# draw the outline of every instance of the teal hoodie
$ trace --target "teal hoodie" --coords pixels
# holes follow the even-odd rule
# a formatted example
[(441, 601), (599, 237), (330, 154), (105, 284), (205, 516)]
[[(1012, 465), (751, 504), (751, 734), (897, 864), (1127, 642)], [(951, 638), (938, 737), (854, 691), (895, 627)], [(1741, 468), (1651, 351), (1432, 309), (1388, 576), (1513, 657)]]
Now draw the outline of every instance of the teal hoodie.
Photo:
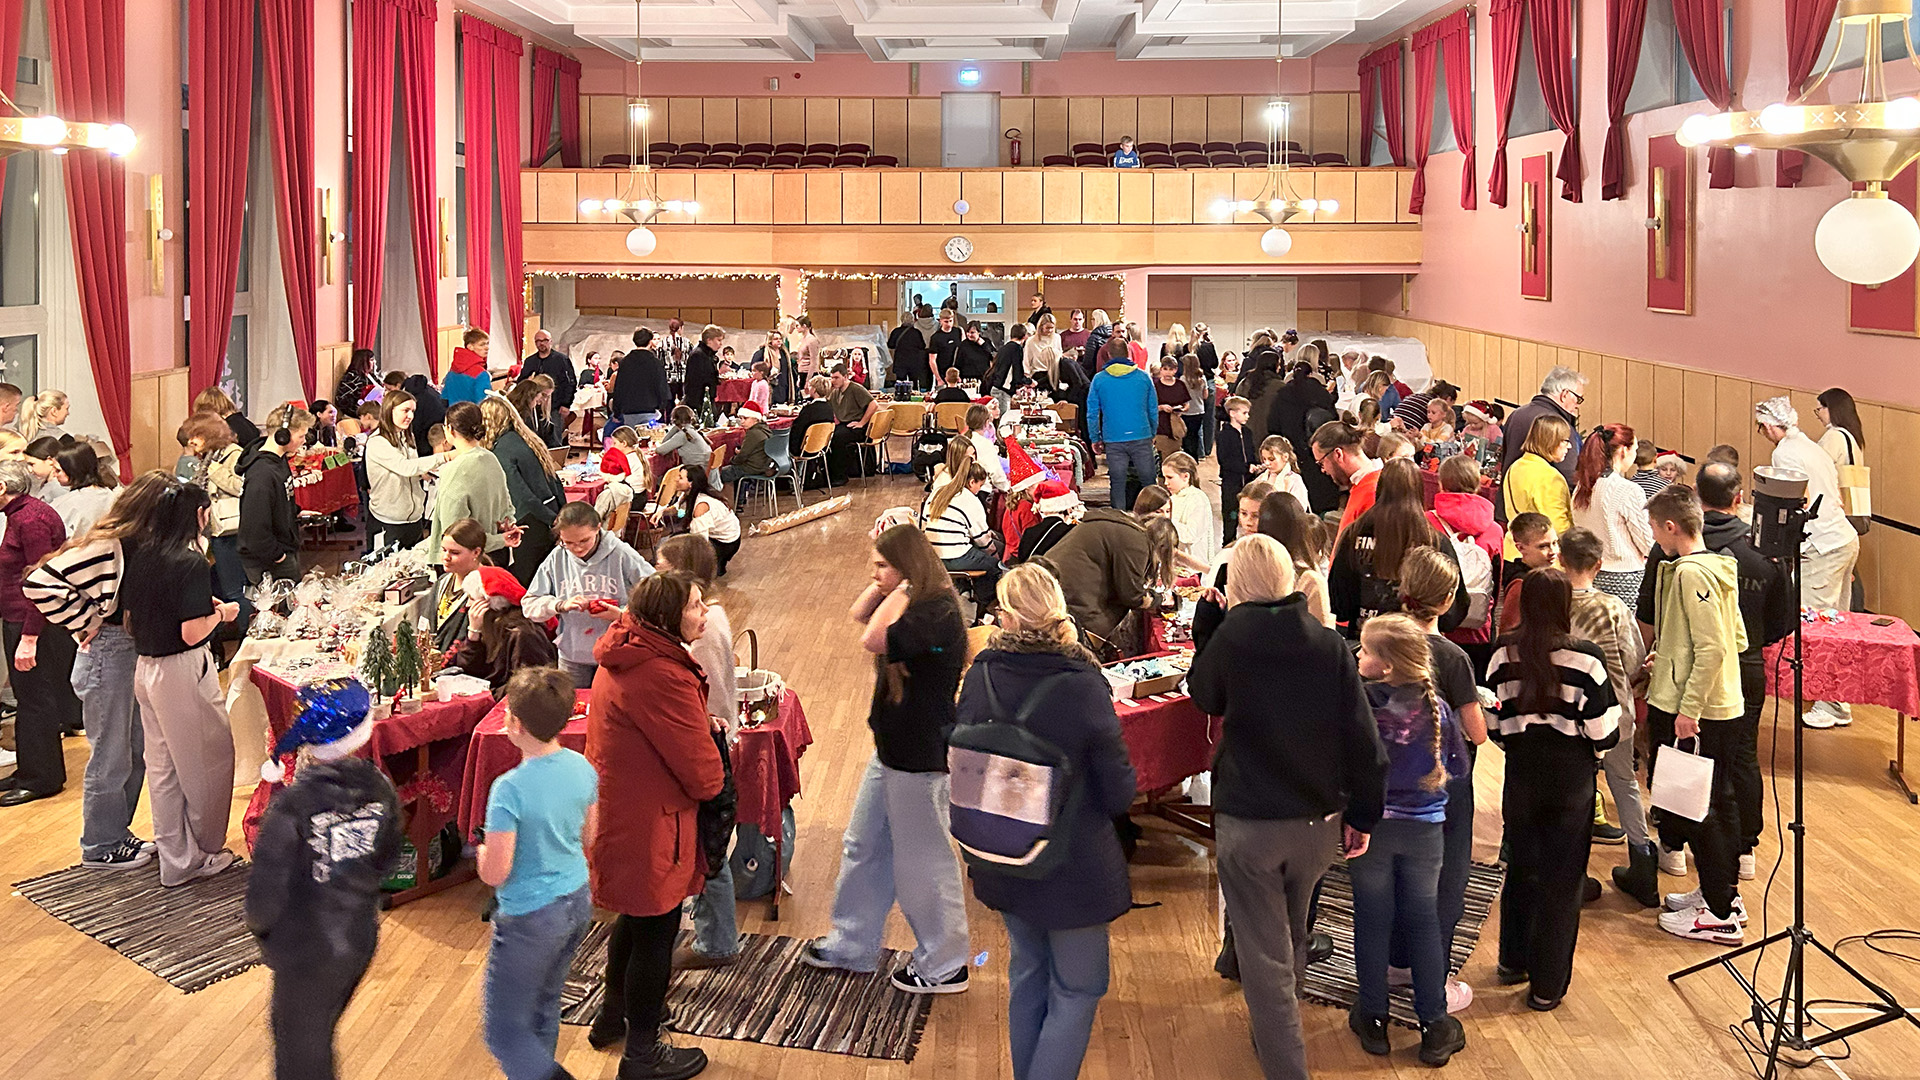
[(1158, 426), (1158, 400), (1151, 377), (1129, 360), (1114, 360), (1096, 374), (1088, 390), (1086, 419), (1091, 441), (1095, 443), (1116, 443), (1153, 439)]

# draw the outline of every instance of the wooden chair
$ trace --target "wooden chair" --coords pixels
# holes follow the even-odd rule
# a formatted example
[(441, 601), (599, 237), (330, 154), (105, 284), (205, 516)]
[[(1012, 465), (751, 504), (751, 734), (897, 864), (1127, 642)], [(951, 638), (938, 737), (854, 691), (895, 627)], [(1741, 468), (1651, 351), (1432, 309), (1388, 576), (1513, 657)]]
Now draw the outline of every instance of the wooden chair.
[(936, 416), (940, 427), (948, 431), (957, 433), (964, 427), (966, 413), (972, 407), (971, 403), (957, 402), (948, 402), (936, 404)]
[(828, 463), (828, 449), (832, 439), (834, 424), (830, 422), (812, 424), (805, 432), (800, 454), (795, 457), (800, 485), (803, 486), (811, 464), (817, 461), (825, 474), (829, 492), (832, 488), (831, 473)]
[(866, 453), (872, 451), (875, 475), (884, 472), (885, 466), (890, 463), (887, 441), (892, 430), (893, 416), (891, 410), (877, 410), (868, 425), (866, 440), (856, 444), (857, 460), (863, 477), (869, 475), (866, 470)]
[(1054, 414), (1062, 425), (1070, 429), (1077, 419), (1079, 412), (1078, 406), (1070, 402), (1062, 402), (1048, 405), (1045, 410)]
[(708, 469), (710, 480), (717, 480), (723, 467), (731, 456), (732, 446), (723, 443), (713, 448), (709, 458)]
[(893, 417), (891, 432), (896, 435), (909, 434), (918, 431), (922, 424), (928, 407), (925, 402), (895, 402), (890, 406)]

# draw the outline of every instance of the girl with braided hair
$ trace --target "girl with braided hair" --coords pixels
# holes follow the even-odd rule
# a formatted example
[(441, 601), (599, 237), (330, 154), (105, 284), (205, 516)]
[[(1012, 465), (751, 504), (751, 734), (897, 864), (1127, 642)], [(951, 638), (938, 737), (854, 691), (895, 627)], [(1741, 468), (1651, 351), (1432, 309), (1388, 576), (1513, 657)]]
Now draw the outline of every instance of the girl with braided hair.
[(1454, 714), (1435, 686), (1427, 629), (1411, 615), (1395, 613), (1370, 618), (1362, 630), (1358, 664), (1389, 759), (1384, 812), (1364, 852), (1347, 860), (1353, 885), (1355, 958), (1360, 993), (1348, 1021), (1366, 1051), (1379, 1055), (1389, 1054), (1387, 964), (1395, 936), (1405, 937), (1413, 979), (1415, 1007), (1422, 1029), (1421, 1061), (1440, 1067), (1466, 1044), (1463, 1027), (1447, 1013), (1447, 947), (1441, 938), (1435, 898), (1444, 857), (1444, 822), (1448, 811), (1448, 780), (1467, 771), (1467, 756)]

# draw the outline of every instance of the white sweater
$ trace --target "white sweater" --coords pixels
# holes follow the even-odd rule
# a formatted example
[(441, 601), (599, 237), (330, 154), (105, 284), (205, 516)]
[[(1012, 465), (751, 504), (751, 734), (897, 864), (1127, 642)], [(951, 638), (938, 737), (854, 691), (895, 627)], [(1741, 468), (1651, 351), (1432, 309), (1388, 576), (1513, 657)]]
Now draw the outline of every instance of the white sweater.
[(422, 477), (448, 459), (447, 453), (418, 457), (413, 441), (403, 434), (398, 447), (377, 432), (367, 438), (365, 465), (368, 478), (370, 511), (377, 520), (394, 525), (410, 524), (424, 519), (427, 514), (426, 496)]
[(1630, 572), (1643, 570), (1653, 543), (1651, 525), (1644, 508), (1646, 494), (1636, 483), (1610, 471), (1597, 480), (1586, 508), (1572, 507), (1573, 523), (1594, 533), (1600, 538), (1603, 548), (1601, 570), (1608, 572)]
[(1200, 562), (1211, 563), (1219, 547), (1219, 529), (1210, 503), (1205, 493), (1197, 487), (1191, 485), (1172, 495), (1171, 514), (1180, 549)]
[(696, 507), (705, 507), (705, 512), (693, 517), (688, 528), (693, 535), (704, 536), (715, 543), (725, 543), (741, 540), (741, 529), (738, 517), (725, 503), (706, 494), (699, 494), (697, 500)]

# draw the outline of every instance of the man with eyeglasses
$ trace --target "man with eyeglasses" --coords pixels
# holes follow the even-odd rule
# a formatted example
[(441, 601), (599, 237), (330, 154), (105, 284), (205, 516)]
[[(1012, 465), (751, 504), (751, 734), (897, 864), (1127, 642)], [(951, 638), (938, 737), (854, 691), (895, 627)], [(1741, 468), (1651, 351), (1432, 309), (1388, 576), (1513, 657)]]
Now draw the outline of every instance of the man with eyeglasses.
[(1342, 531), (1374, 505), (1375, 488), (1384, 463), (1367, 455), (1362, 447), (1362, 435), (1359, 430), (1340, 421), (1329, 421), (1315, 430), (1311, 438), (1310, 448), (1317, 466), (1339, 486), (1349, 492), (1339, 525)]
[(1543, 381), (1540, 392), (1528, 403), (1514, 410), (1506, 423), (1501, 465), (1502, 476), (1523, 451), (1525, 442), (1535, 420), (1543, 416), (1556, 415), (1567, 422), (1572, 433), (1570, 451), (1555, 466), (1572, 485), (1582, 443), (1579, 419), (1588, 380), (1584, 374), (1563, 366), (1555, 366)]

